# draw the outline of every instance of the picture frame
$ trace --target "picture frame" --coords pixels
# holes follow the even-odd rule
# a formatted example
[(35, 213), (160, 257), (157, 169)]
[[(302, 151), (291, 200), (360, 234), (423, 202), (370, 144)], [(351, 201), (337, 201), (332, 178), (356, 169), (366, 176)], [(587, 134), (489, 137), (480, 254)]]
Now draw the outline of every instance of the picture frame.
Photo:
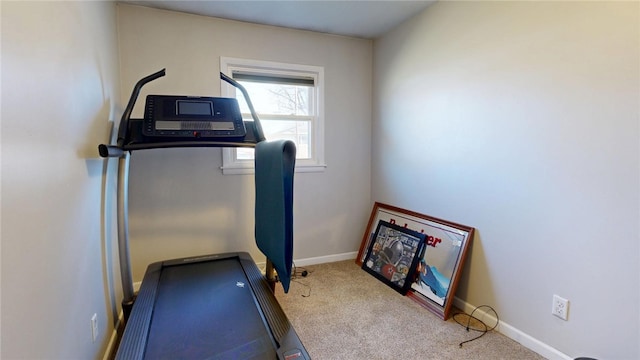
[(379, 221), (375, 232), (362, 265), (362, 268), (381, 281), (400, 293), (405, 295), (409, 289), (415, 277), (415, 272), (418, 262), (418, 257), (425, 241), (425, 234), (421, 233), (384, 221)]
[(376, 202), (373, 207), (361, 244), (356, 260), (357, 265), (362, 265), (373, 237), (378, 222), (383, 221), (410, 229), (425, 234), (425, 242), (420, 254), (414, 278), (406, 295), (410, 298), (442, 319), (447, 320), (450, 316), (454, 298), (458, 283), (475, 230), (475, 228), (382, 203)]

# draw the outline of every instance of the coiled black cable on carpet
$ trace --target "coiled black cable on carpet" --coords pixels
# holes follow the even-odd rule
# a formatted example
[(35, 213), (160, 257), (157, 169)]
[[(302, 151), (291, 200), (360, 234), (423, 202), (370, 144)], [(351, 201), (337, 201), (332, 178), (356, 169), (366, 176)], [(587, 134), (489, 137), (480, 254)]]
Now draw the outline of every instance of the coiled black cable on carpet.
[(300, 276), (304, 278), (306, 278), (311, 272), (306, 270), (303, 266), (299, 268), (295, 265), (295, 262), (293, 262), (293, 275), (292, 280), (297, 283), (303, 286), (307, 289), (307, 294), (303, 294), (300, 296), (305, 297), (310, 297), (311, 295), (311, 286), (305, 283), (300, 281), (299, 278)]
[[(481, 305), (477, 307), (468, 315), (464, 313), (457, 313), (453, 315), (453, 319), (460, 325), (465, 327), (468, 333), (471, 330), (481, 332), (481, 334), (471, 339), (464, 341), (459, 344), (460, 348), (464, 344), (478, 339), (485, 335), (488, 332), (494, 330), (498, 326), (499, 322), (499, 318), (497, 313), (491, 306), (485, 305)], [(489, 328), (483, 321), (473, 316), (476, 311), (481, 308), (486, 308), (495, 314), (496, 322), (493, 326)], [(480, 323), (483, 328), (475, 328), (471, 327), (471, 320), (473, 319)], [(463, 316), (467, 317), (466, 325), (458, 319)]]

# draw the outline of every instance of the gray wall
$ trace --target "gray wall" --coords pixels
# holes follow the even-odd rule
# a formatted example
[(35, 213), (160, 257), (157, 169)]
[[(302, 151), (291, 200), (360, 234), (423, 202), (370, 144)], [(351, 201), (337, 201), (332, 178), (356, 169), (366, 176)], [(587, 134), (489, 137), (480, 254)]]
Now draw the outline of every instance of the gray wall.
[[(635, 2), (577, 2), (555, 3), (519, 2), (439, 2), (374, 43), (374, 103), (372, 187), (373, 199), (475, 227), (478, 231), (457, 296), (470, 305), (492, 305), (508, 327), (547, 345), (571, 357), (583, 355), (604, 359), (639, 359), (639, 223), (640, 169), (639, 146), (639, 4)], [(553, 293), (571, 300), (568, 323), (550, 314)]]
[[(457, 297), (468, 304), (494, 306), (507, 326), (571, 356), (587, 355), (610, 359), (639, 358), (639, 218), (640, 178), (638, 107), (639, 80), (638, 3), (438, 3), (376, 42), (180, 14), (103, 2), (2, 2), (2, 231), (1, 264), (2, 358), (100, 358), (109, 343), (121, 297), (114, 231), (114, 162), (98, 159), (95, 145), (109, 140), (111, 120), (116, 122), (136, 80), (166, 66), (167, 76), (149, 85), (145, 93), (219, 94), (218, 63), (220, 55), (326, 66), (326, 172), (296, 175), (296, 259), (325, 260), (356, 252), (373, 199), (473, 226), (478, 230)], [(217, 251), (247, 250), (259, 261), (263, 259), (253, 244), (253, 176), (222, 176), (220, 149), (144, 150), (132, 158), (131, 227), (134, 274), (138, 281), (150, 261)], [(549, 315), (554, 292), (571, 300), (568, 323)], [(92, 343), (89, 318), (97, 313), (100, 336)]]
[[(2, 318), (1, 359), (90, 359), (101, 358), (112, 335), (121, 295), (113, 228), (113, 167), (98, 157), (96, 144), (109, 142), (110, 123), (119, 113), (118, 73), (115, 5), (110, 2), (2, 2), (2, 111), (2, 207), (1, 304)], [(98, 322), (98, 338), (92, 342), (90, 319), (95, 312)]]
[[(222, 56), (323, 66), (325, 70), (325, 159), (328, 167), (322, 173), (296, 173), (294, 188), (294, 260), (322, 261), (344, 253), (351, 257), (358, 247), (370, 208), (370, 178), (372, 41), (239, 22), (126, 5), (118, 5), (118, 26), (123, 100), (128, 96), (137, 80), (164, 67), (168, 75), (145, 86), (139, 99), (151, 93), (220, 96), (219, 60)], [(264, 262), (264, 257), (256, 247), (253, 234), (254, 179), (252, 175), (222, 175), (220, 169), (222, 156), (220, 148), (178, 149), (141, 151), (133, 154), (131, 162), (130, 206), (131, 247), (134, 281), (140, 281), (149, 263), (178, 257), (228, 251), (248, 251), (257, 262)], [(143, 101), (134, 111), (135, 116), (142, 117)]]

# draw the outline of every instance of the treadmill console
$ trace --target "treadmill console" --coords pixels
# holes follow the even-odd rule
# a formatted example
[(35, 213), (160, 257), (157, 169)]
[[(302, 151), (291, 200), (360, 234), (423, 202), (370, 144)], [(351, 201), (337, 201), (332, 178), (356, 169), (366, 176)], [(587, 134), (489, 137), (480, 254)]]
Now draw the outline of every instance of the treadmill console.
[(211, 138), (241, 138), (247, 134), (237, 100), (233, 98), (203, 97), (195, 96), (148, 95), (146, 99), (144, 116), (143, 135), (151, 137)]

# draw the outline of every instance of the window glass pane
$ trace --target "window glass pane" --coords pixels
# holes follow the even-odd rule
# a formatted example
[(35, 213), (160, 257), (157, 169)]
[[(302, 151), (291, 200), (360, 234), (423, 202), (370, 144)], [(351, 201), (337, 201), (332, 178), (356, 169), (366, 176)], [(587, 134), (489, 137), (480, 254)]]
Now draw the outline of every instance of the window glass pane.
[(296, 159), (306, 159), (311, 158), (309, 143), (310, 122), (306, 121), (292, 121), (270, 120), (268, 121), (263, 121), (262, 124), (267, 139), (279, 139), (292, 140), (296, 145)]
[[(312, 154), (310, 152), (311, 147), (309, 141), (310, 125), (311, 125), (309, 121), (272, 120), (265, 121), (261, 120), (261, 122), (265, 136), (269, 140), (279, 139), (292, 140), (296, 145), (296, 159), (310, 159)], [(254, 157), (254, 152), (252, 148), (237, 148), (237, 160), (252, 160)]]
[(253, 160), (254, 158), (254, 149), (252, 148), (236, 148), (236, 160)]
[[(288, 115), (297, 115), (308, 116), (313, 115), (313, 87), (298, 85), (294, 85), (274, 83), (262, 83), (243, 81), (239, 81), (245, 88), (248, 92), (255, 110), (259, 114)], [(240, 106), (241, 112), (248, 113), (249, 109), (242, 92), (237, 91), (236, 96)]]

